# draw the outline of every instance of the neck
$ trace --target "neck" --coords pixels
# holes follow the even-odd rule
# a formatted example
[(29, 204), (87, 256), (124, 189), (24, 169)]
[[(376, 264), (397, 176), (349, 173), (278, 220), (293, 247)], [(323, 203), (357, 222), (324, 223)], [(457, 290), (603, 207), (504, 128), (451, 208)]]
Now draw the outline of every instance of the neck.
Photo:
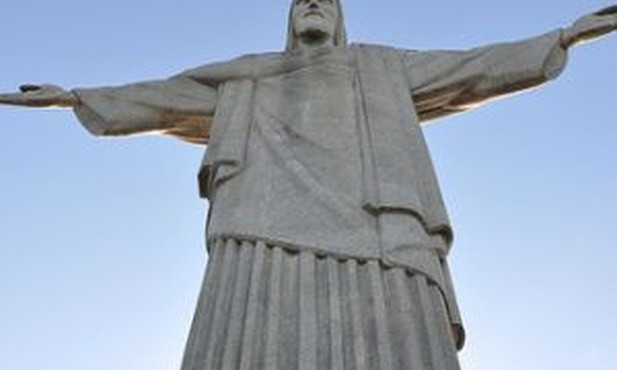
[(332, 36), (326, 33), (319, 31), (308, 31), (299, 35), (298, 42), (298, 49), (304, 52), (309, 52), (317, 50), (322, 50), (326, 48), (334, 48), (334, 42)]

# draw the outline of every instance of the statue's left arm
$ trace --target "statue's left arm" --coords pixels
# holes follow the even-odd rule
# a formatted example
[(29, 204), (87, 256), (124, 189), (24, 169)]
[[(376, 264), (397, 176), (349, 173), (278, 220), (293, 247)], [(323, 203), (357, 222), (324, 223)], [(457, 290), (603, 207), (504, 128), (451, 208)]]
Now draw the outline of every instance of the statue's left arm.
[(567, 52), (570, 47), (601, 37), (617, 30), (617, 5), (580, 18), (570, 27), (554, 31), (538, 37), (521, 41), (487, 46), (466, 51), (449, 51), (403, 52), (402, 57), (404, 67), (409, 79), (414, 102), (421, 121), (426, 121), (470, 109), (491, 99), (534, 87), (557, 77), (566, 65)]

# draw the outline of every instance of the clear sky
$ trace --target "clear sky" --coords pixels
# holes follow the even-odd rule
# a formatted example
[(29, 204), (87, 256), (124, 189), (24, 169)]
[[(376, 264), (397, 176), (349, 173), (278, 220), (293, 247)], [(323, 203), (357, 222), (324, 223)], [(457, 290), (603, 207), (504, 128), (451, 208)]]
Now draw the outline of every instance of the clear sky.
[[(617, 368), (617, 273), (616, 264), (617, 182), (617, 35), (574, 51), (564, 75), (541, 89), (500, 100), (465, 114), (440, 121), (425, 130), (456, 233), (451, 262), (468, 334), (468, 344), (460, 355), (464, 370), (613, 370)], [(81, 127), (70, 111), (0, 108), (0, 370), (178, 370), (206, 259), (202, 235), (206, 206), (198, 197), (196, 176), (203, 149), (166, 138), (94, 139)], [(249, 53), (282, 49), (286, 27), (287, 1), (127, 0), (88, 1), (58, 0), (4, 1), (0, 11), (0, 91), (11, 92), (21, 83), (51, 82), (67, 87), (103, 86), (164, 77), (188, 68)], [(344, 1), (349, 39), (415, 49), (464, 48), (534, 36), (565, 25), (578, 16), (610, 4), (608, 0), (456, 1), (381, 0), (360, 2)]]

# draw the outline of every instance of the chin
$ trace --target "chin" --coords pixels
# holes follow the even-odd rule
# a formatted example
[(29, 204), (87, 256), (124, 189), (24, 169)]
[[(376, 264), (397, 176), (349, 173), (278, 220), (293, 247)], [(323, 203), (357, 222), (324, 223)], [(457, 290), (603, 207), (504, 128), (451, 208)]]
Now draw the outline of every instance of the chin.
[(321, 19), (309, 19), (304, 21), (297, 25), (296, 30), (297, 35), (307, 34), (332, 34), (332, 30), (330, 26), (327, 22), (320, 18)]

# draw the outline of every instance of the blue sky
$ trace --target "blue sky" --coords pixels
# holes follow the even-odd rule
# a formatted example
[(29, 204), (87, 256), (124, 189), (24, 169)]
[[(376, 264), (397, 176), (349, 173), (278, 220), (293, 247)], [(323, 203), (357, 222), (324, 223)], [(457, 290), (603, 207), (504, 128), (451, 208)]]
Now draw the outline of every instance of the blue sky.
[[(450, 262), (470, 340), (460, 357), (465, 370), (616, 369), (617, 279), (615, 240), (617, 236), (617, 134), (615, 107), (617, 100), (617, 36), (572, 51), (568, 67), (560, 79), (534, 91), (504, 99), (427, 127), (426, 133), (457, 236)], [(0, 292), (0, 369), (178, 370), (205, 263), (203, 230), (206, 206), (197, 196), (196, 174), (203, 150), (168, 138), (95, 139), (82, 129), (70, 112), (58, 110), (26, 110), (0, 106)], [(207, 1), (203, 0), (74, 2), (67, 0), (23, 0), (4, 3), (0, 15), (0, 91), (12, 91), (21, 83), (51, 82), (67, 87), (103, 86), (164, 77), (197, 65), (231, 58), (241, 54), (282, 49), (286, 27), (287, 1)], [(517, 1), (429, 1), (344, 2), (348, 33), (351, 41), (373, 42), (414, 49), (463, 48), (530, 37), (565, 25), (578, 16), (610, 4), (603, 0), (535, 0), (533, 4)]]

